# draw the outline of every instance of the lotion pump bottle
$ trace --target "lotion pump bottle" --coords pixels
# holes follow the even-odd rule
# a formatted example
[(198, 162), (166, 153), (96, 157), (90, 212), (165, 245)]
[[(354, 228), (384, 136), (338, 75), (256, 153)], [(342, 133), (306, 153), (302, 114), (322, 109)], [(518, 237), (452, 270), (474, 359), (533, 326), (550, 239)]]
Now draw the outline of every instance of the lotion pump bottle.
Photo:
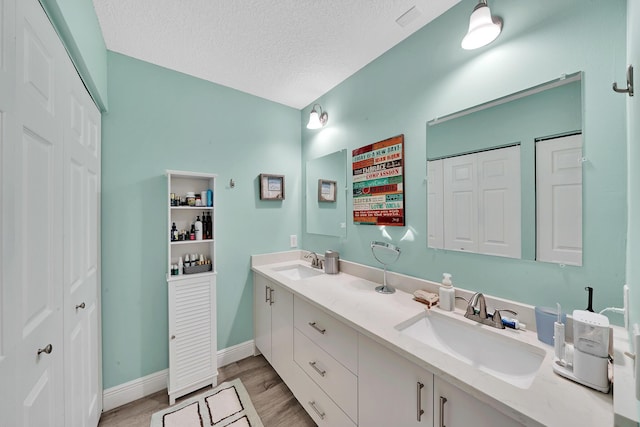
[(198, 216), (196, 221), (195, 224), (195, 240), (202, 240), (203, 238), (203, 226), (199, 216)]
[(439, 291), (439, 304), (440, 308), (446, 311), (453, 311), (455, 307), (455, 290), (452, 285), (451, 274), (445, 272), (443, 275), (442, 285)]

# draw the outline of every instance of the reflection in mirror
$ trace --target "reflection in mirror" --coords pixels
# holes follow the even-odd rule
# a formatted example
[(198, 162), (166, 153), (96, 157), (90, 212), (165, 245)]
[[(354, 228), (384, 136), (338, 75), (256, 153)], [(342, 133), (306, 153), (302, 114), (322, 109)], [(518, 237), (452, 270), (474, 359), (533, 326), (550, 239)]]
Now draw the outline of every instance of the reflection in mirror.
[(428, 210), (428, 247), (575, 265), (582, 264), (582, 100), (581, 73), (576, 73), (448, 116), (430, 121), (427, 128)]
[(308, 233), (318, 234), (330, 236), (346, 237), (346, 150), (342, 150), (314, 159), (308, 160), (306, 170), (306, 217), (307, 221), (306, 228)]

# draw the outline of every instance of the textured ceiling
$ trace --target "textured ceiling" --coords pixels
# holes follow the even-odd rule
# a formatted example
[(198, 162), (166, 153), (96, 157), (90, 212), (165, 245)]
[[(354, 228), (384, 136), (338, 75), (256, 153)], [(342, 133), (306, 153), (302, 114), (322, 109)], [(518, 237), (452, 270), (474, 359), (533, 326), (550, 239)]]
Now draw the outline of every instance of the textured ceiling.
[[(93, 0), (106, 44), (110, 50), (207, 80), (299, 109), (306, 106), (392, 47), (461, 0), (159, 0)], [(404, 27), (395, 21), (406, 13), (399, 21)]]

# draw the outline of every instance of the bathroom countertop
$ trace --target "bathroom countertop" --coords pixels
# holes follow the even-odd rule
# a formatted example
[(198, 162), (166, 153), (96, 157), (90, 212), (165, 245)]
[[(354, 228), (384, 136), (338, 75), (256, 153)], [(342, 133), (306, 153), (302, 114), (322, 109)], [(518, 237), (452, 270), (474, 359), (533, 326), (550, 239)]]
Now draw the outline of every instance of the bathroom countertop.
[[(536, 332), (508, 329), (500, 330), (465, 319), (463, 311), (458, 308), (453, 312), (445, 312), (437, 308), (431, 309), (440, 313), (500, 334), (505, 334), (540, 348), (546, 352), (542, 365), (529, 389), (521, 389), (402, 334), (395, 326), (424, 312), (425, 306), (413, 300), (411, 293), (400, 290), (392, 294), (380, 294), (373, 290), (378, 283), (344, 272), (334, 275), (325, 274), (300, 280), (290, 280), (273, 269), (298, 264), (309, 266), (308, 262), (300, 260), (298, 251), (252, 256), (252, 270), (278, 283), (298, 297), (311, 303), (365, 335), (507, 415), (526, 425), (561, 426), (574, 425), (603, 427), (615, 425), (612, 393), (605, 394), (580, 385), (559, 376), (552, 372), (553, 348), (538, 341)], [(614, 327), (614, 344), (624, 338), (624, 328)], [(377, 271), (371, 267), (361, 266), (362, 268)], [(484, 347), (478, 351), (492, 351)]]

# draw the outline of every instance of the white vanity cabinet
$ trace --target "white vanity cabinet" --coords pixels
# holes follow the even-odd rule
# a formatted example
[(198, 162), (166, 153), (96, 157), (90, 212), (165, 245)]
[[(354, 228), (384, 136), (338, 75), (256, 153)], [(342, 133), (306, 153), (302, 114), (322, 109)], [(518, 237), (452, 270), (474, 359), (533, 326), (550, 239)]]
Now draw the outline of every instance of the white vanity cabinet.
[(293, 294), (259, 274), (254, 274), (254, 325), (255, 345), (286, 383), (291, 377), (293, 368)]
[[(326, 395), (337, 407), (329, 408), (327, 403), (322, 410), (318, 410), (319, 403), (314, 404), (311, 411), (307, 410), (319, 425), (355, 425), (358, 421), (358, 403), (357, 399), (358, 389), (358, 332), (318, 308), (298, 297), (294, 297), (294, 359), (297, 366), (312, 383), (305, 380), (308, 389), (318, 396)], [(333, 413), (334, 421), (321, 416), (319, 421), (313, 416), (322, 412)], [(312, 406), (308, 400), (307, 405)], [(307, 407), (302, 400), (303, 406)]]
[(371, 339), (360, 334), (359, 341), (359, 427), (393, 426), (399, 427), (410, 426), (461, 427), (465, 426), (508, 427), (522, 426), (518, 422), (409, 361), (403, 357), (379, 344)]
[(359, 391), (358, 395), (359, 411), (359, 427), (395, 426), (399, 427), (410, 426), (432, 427), (434, 420), (433, 403), (433, 374), (421, 368), (394, 352), (386, 348), (360, 333), (359, 340)]
[(487, 427), (512, 427), (524, 425), (503, 414), (465, 392), (435, 376), (433, 393), (434, 399), (434, 422), (435, 426), (458, 427), (468, 426)]

